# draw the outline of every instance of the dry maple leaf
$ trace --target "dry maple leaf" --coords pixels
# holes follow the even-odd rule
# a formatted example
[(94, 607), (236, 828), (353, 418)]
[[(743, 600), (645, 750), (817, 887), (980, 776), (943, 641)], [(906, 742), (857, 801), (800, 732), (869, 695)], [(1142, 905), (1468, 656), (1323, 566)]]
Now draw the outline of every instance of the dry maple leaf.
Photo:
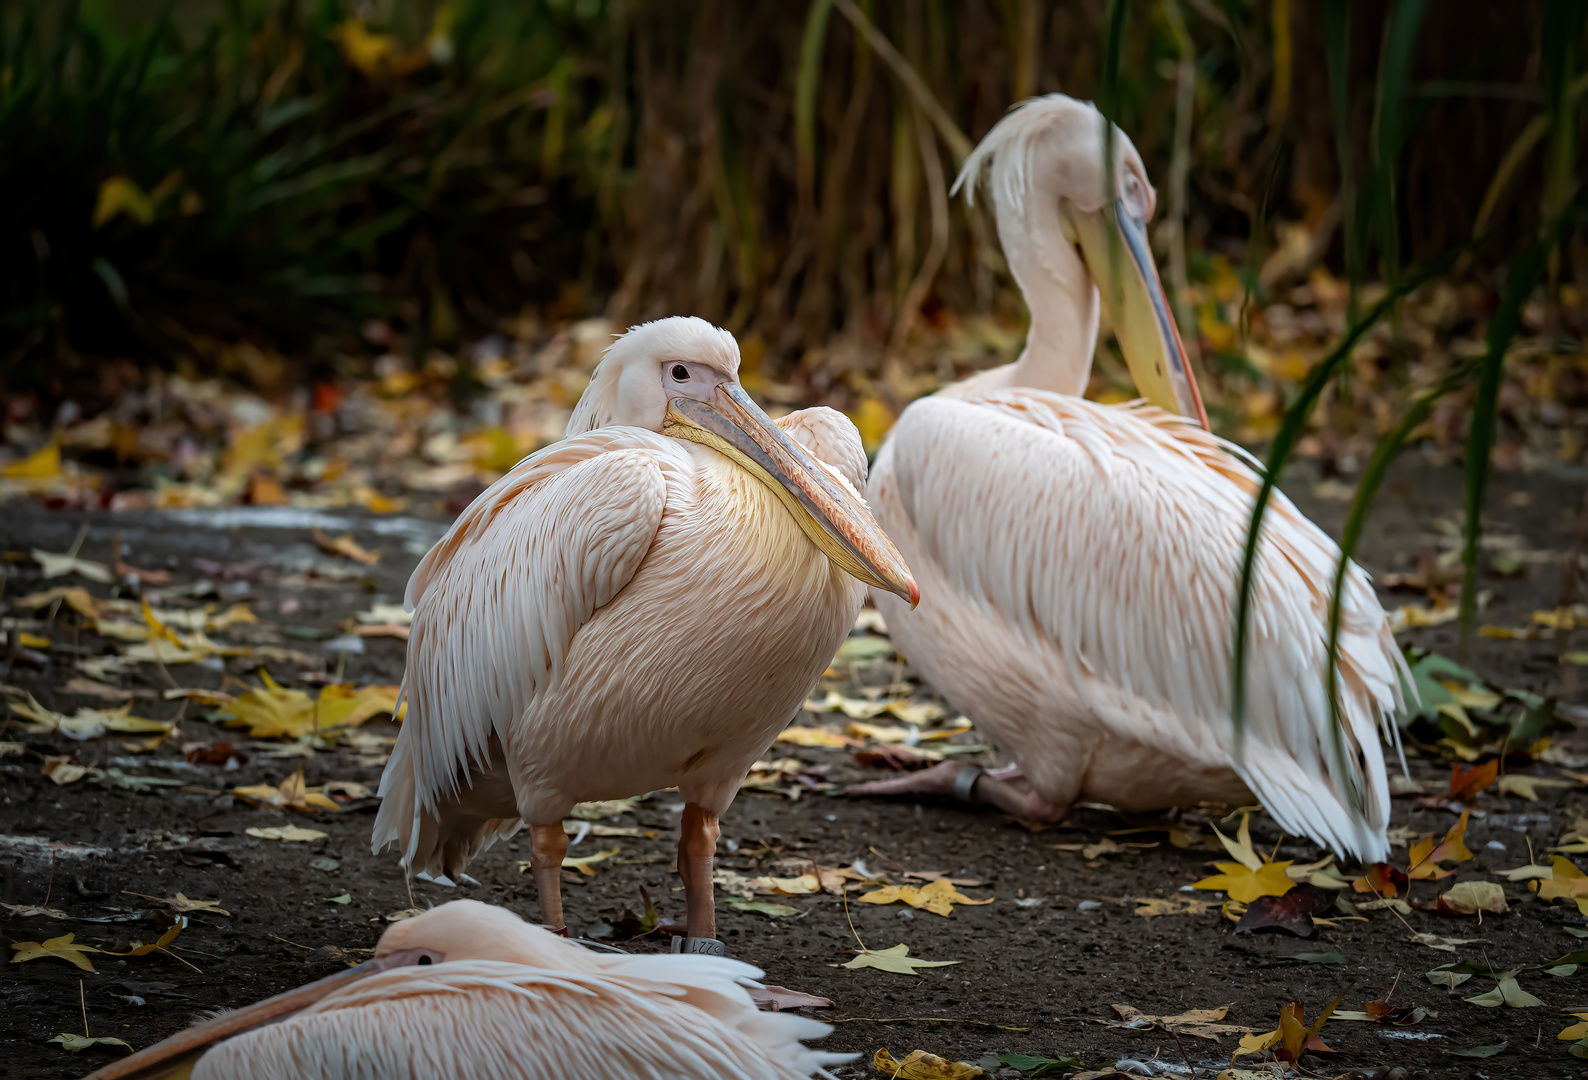
[(1432, 909), (1442, 914), (1462, 916), (1477, 914), (1484, 912), (1503, 914), (1509, 909), (1502, 887), (1498, 883), (1487, 881), (1468, 881), (1457, 884), (1436, 899)]
[(920, 968), (948, 966), (963, 962), (958, 960), (940, 961), (928, 961), (909, 956), (909, 947), (902, 943), (889, 949), (875, 950), (863, 947), (852, 960), (839, 966), (850, 969), (874, 968), (904, 975), (917, 976)]
[(903, 1059), (895, 1059), (885, 1047), (874, 1053), (873, 1066), (876, 1071), (899, 1080), (967, 1080), (986, 1075), (986, 1070), (972, 1063), (951, 1061), (918, 1049), (911, 1052)]
[(146, 955), (156, 950), (162, 950), (172, 943), (178, 935), (187, 925), (187, 918), (182, 915), (177, 915), (172, 925), (158, 937), (154, 943), (144, 944), (134, 940), (126, 952), (112, 952), (106, 951), (106, 955), (127, 956), (139, 956)]
[(56, 957), (67, 961), (85, 971), (92, 972), (96, 971), (86, 954), (105, 951), (90, 946), (74, 944), (74, 934), (69, 933), (43, 942), (16, 942), (11, 946), (16, 953), (10, 963), (20, 963), (44, 957)]
[(318, 789), (311, 790), (306, 785), (302, 768), (282, 782), (279, 788), (266, 784), (233, 788), (233, 796), (254, 804), (289, 809), (302, 813), (311, 813), (317, 809), (341, 810), (341, 806)]
[(1569, 1026), (1561, 1031), (1557, 1036), (1557, 1040), (1576, 1041), (1588, 1038), (1588, 1012), (1573, 1012), (1567, 1014), (1576, 1018), (1581, 1022)]
[(978, 906), (992, 903), (995, 898), (976, 900), (964, 895), (945, 879), (938, 879), (923, 887), (908, 885), (889, 885), (858, 897), (858, 901), (875, 904), (887, 904), (901, 901), (913, 907), (946, 917), (951, 915), (955, 904)]
[(1450, 786), (1450, 797), (1465, 801), (1469, 801), (1496, 782), (1500, 762), (1497, 758), (1483, 764), (1467, 769), (1458, 762), (1452, 762)]
[(1169, 1032), (1210, 1039), (1216, 1041), (1220, 1035), (1250, 1032), (1246, 1027), (1220, 1023), (1228, 1013), (1229, 1006), (1206, 1009), (1194, 1009), (1172, 1016), (1148, 1015), (1131, 1006), (1116, 1003), (1111, 1006), (1122, 1019), (1115, 1021), (1104, 1021), (1108, 1026), (1138, 1030), (1150, 1030), (1158, 1026)]
[(1249, 903), (1261, 896), (1282, 896), (1295, 885), (1286, 872), (1293, 860), (1276, 862), (1254, 851), (1250, 837), (1249, 815), (1243, 815), (1236, 840), (1231, 840), (1215, 828), (1214, 832), (1225, 848), (1238, 861), (1215, 863), (1221, 873), (1194, 883), (1193, 889), (1225, 892), (1234, 901)]
[(111, 1037), (92, 1037), (63, 1032), (46, 1041), (60, 1045), (69, 1052), (76, 1053), (96, 1045), (108, 1045), (125, 1047), (129, 1052), (133, 1049), (131, 1045), (122, 1039)]
[(1375, 863), (1370, 866), (1367, 873), (1352, 882), (1353, 891), (1360, 893), (1374, 893), (1381, 898), (1395, 898), (1398, 894), (1398, 890), (1408, 886), (1408, 876), (1398, 868), (1389, 864)]
[(253, 827), (245, 829), (245, 834), (261, 839), (276, 840), (287, 842), (309, 842), (325, 838), (328, 834), (322, 831), (290, 825), (264, 828)]

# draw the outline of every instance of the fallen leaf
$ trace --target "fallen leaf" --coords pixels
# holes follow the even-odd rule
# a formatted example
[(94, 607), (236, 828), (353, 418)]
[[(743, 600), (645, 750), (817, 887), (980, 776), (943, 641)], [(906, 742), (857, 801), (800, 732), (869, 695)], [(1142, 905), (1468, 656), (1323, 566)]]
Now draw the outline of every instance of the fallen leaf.
[(93, 1046), (102, 1044), (125, 1047), (129, 1052), (133, 1049), (130, 1044), (121, 1039), (112, 1037), (95, 1037), (83, 1036), (70, 1033), (59, 1033), (47, 1042), (58, 1044), (70, 1052), (76, 1053)]
[(52, 439), (48, 444), (32, 454), (17, 461), (8, 463), (0, 471), (0, 475), (7, 479), (22, 480), (47, 480), (61, 476), (61, 459), (59, 443)]
[(1498, 758), (1466, 770), (1459, 762), (1452, 762), (1450, 786), (1450, 796), (1468, 802), (1496, 782), (1500, 762)]
[(264, 828), (252, 827), (245, 829), (246, 835), (268, 840), (278, 840), (286, 842), (309, 842), (325, 838), (328, 834), (322, 831), (290, 825)]
[(764, 901), (749, 900), (742, 898), (733, 898), (728, 901), (728, 906), (738, 911), (761, 914), (774, 918), (797, 916), (801, 914), (801, 909), (787, 905)]
[(819, 728), (799, 726), (791, 726), (777, 735), (777, 741), (808, 747), (818, 747), (841, 748), (848, 747), (856, 744), (856, 740), (825, 728)]
[(1121, 1018), (1117, 1021), (1104, 1021), (1108, 1026), (1138, 1030), (1150, 1030), (1158, 1028), (1174, 1033), (1216, 1040), (1223, 1034), (1249, 1033), (1250, 1029), (1245, 1027), (1219, 1023), (1227, 1015), (1229, 1006), (1206, 1009), (1194, 1009), (1172, 1016), (1159, 1016), (1145, 1014), (1131, 1006), (1114, 1003), (1110, 1005)]
[(1457, 947), (1463, 945), (1486, 942), (1487, 939), (1461, 939), (1441, 937), (1430, 933), (1415, 933), (1408, 939), (1412, 942), (1440, 951), (1455, 952)]
[(1461, 1048), (1454, 1048), (1447, 1051), (1449, 1055), (1465, 1058), (1487, 1058), (1495, 1056), (1505, 1050), (1508, 1045), (1508, 1041), (1502, 1041), (1496, 1044), (1477, 1045)]
[(1432, 836), (1425, 838), (1412, 845), (1409, 851), (1409, 863), (1407, 878), (1414, 880), (1436, 880), (1452, 875), (1454, 871), (1438, 867), (1439, 862), (1462, 862), (1472, 860), (1474, 856), (1464, 843), (1464, 836), (1468, 821), (1468, 812), (1463, 812), (1458, 820), (1447, 832), (1444, 838), (1436, 847)]
[(1299, 884), (1281, 895), (1261, 895), (1253, 898), (1236, 926), (1235, 933), (1247, 933), (1265, 931), (1276, 931), (1306, 939), (1317, 935), (1312, 919), (1333, 907), (1333, 899), (1329, 892), (1309, 884)]
[(920, 968), (948, 966), (963, 962), (958, 960), (940, 961), (927, 961), (909, 956), (909, 947), (904, 943), (888, 949), (874, 950), (865, 947), (850, 961), (839, 966), (850, 969), (874, 968), (898, 974), (916, 976)]
[(1210, 912), (1219, 906), (1215, 901), (1198, 899), (1179, 894), (1164, 898), (1152, 897), (1139, 897), (1135, 899), (1136, 907), (1135, 914), (1144, 917), (1153, 917), (1182, 914), (1196, 916)]
[(145, 945), (136, 941), (132, 942), (128, 950), (124, 952), (106, 952), (107, 955), (128, 956), (139, 956), (146, 955), (156, 950), (164, 948), (172, 943), (187, 923), (186, 916), (178, 915), (172, 925), (158, 937), (155, 942)]
[(1392, 633), (1398, 634), (1414, 628), (1423, 628), (1440, 626), (1457, 618), (1459, 614), (1459, 607), (1448, 603), (1442, 607), (1433, 608), (1420, 604), (1408, 604), (1397, 608), (1389, 613), (1387, 621)]
[(1519, 774), (1507, 774), (1499, 779), (1496, 790), (1504, 794), (1516, 796), (1529, 801), (1538, 801), (1541, 789), (1573, 787), (1572, 781), (1536, 777)]
[(1514, 1008), (1538, 1007), (1543, 1006), (1543, 1002), (1520, 988), (1515, 978), (1515, 970), (1495, 973), (1496, 985), (1490, 992), (1463, 999), (1467, 1002), (1484, 1007), (1497, 1007), (1503, 1005)]
[(1485, 881), (1469, 881), (1457, 884), (1437, 898), (1432, 909), (1442, 914), (1464, 916), (1487, 912), (1502, 914), (1509, 910), (1503, 890), (1498, 883)]
[(1538, 893), (1540, 899), (1547, 901), (1565, 900), (1575, 902), (1580, 913), (1588, 916), (1588, 877), (1570, 860), (1558, 854), (1551, 859), (1551, 879), (1539, 882)]
[(93, 598), (82, 586), (58, 586), (53, 588), (19, 597), (11, 602), (14, 606), (26, 610), (36, 610), (59, 601), (64, 601), (67, 606), (90, 619), (97, 619), (101, 613), (100, 602)]
[(306, 785), (303, 769), (300, 768), (277, 787), (265, 784), (234, 788), (232, 793), (234, 797), (252, 804), (292, 810), (302, 813), (311, 813), (317, 809), (341, 810), (341, 806), (318, 789), (311, 790)]
[(858, 897), (859, 902), (878, 904), (887, 904), (901, 901), (912, 907), (943, 916), (951, 916), (954, 905), (979, 906), (992, 903), (995, 898), (976, 900), (962, 894), (946, 880), (940, 879), (922, 887), (907, 885), (889, 885)]
[(375, 565), (381, 556), (364, 548), (355, 542), (351, 534), (332, 539), (317, 527), (313, 529), (313, 537), (322, 550), (332, 554), (340, 555), (366, 565)]
[[(596, 872), (591, 868), (593, 864), (610, 858), (618, 854), (621, 850), (619, 846), (614, 846), (589, 855), (576, 857), (567, 855), (560, 864), (563, 869), (575, 870), (586, 876), (594, 877)], [(517, 862), (517, 868), (521, 874), (532, 870), (532, 863), (526, 860)]]
[(1568, 1041), (1577, 1041), (1588, 1037), (1588, 1012), (1576, 1012), (1567, 1014), (1577, 1018), (1580, 1022), (1567, 1027), (1558, 1034), (1557, 1039)]
[(6, 903), (0, 903), (0, 907), (8, 911), (14, 916), (19, 918), (36, 917), (44, 917), (61, 920), (69, 920), (70, 916), (62, 910), (40, 906), (30, 905), (14, 905)]
[(199, 912), (216, 914), (230, 917), (232, 913), (220, 907), (220, 901), (191, 900), (179, 891), (172, 898), (163, 898), (124, 890), (124, 894), (151, 900), (165, 904), (178, 913)]
[(1352, 882), (1353, 891), (1360, 893), (1374, 893), (1381, 898), (1395, 898), (1398, 894), (1398, 890), (1408, 885), (1407, 875), (1399, 869), (1389, 864), (1378, 863), (1371, 865), (1367, 873)]
[(44, 757), (40, 772), (57, 785), (63, 786), (80, 780), (90, 772), (89, 768), (74, 761), (70, 755)]
[(964, 1062), (953, 1062), (920, 1050), (913, 1051), (902, 1060), (893, 1058), (886, 1048), (877, 1050), (872, 1061), (875, 1070), (898, 1080), (969, 1080), (986, 1074), (986, 1070), (979, 1066)]
[(74, 573), (95, 582), (108, 584), (115, 579), (109, 567), (104, 564), (67, 555), (47, 552), (40, 549), (33, 549), (31, 553), (33, 559), (42, 567), (42, 576), (46, 579), (64, 576)]
[(15, 942), (11, 947), (17, 953), (9, 962), (18, 963), (45, 957), (56, 957), (67, 961), (85, 971), (94, 973), (95, 969), (86, 954), (103, 952), (104, 950), (84, 945), (74, 944), (74, 934), (69, 933), (43, 942)]
[(323, 898), (325, 902), (335, 903), (341, 905), (346, 905), (351, 903), (352, 898), (350, 893), (344, 892), (335, 896)]
[(1551, 867), (1537, 864), (1529, 864), (1506, 870), (1497, 870), (1492, 872), (1510, 882), (1517, 882), (1533, 880), (1548, 881), (1553, 878), (1553, 871)]
[(1453, 989), (1471, 978), (1472, 972), (1456, 970), (1457, 965), (1443, 965), (1425, 973), (1425, 977), (1435, 985)]

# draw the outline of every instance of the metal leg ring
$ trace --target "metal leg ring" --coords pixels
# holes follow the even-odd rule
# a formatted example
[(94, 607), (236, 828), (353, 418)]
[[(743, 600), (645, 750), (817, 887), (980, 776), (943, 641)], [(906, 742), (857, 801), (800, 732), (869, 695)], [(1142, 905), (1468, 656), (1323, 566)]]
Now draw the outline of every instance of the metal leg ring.
[(980, 766), (966, 765), (958, 773), (954, 782), (953, 793), (956, 798), (965, 802), (974, 802), (973, 794), (977, 783), (984, 774), (984, 770)]

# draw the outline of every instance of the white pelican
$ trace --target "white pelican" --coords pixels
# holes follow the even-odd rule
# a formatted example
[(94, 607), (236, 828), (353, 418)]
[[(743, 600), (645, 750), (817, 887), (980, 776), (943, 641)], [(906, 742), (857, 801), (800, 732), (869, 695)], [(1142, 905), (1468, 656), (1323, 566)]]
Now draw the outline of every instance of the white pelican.
[(664, 1080), (715, 1080), (719, 1077), (799, 1080), (855, 1056), (814, 1051), (799, 1041), (827, 1035), (829, 1025), (786, 1013), (758, 1012), (746, 987), (762, 974), (757, 968), (725, 957), (604, 955), (585, 950), (500, 908), (460, 899), (393, 926), (382, 935), (371, 961), (195, 1026), (95, 1072), (88, 1080), (190, 1077), (194, 1080), (405, 1080), (412, 1077), (490, 1077), (499, 1080), (603, 1080), (619, 1076)]
[(632, 329), (607, 350), (569, 422), (566, 438), (528, 457), (479, 496), (421, 561), (409, 581), (406, 600), (414, 611), (405, 677), (406, 718), (382, 779), (373, 848), (397, 843), (409, 871), (456, 876), (483, 847), (529, 823), (533, 869), (546, 924), (563, 929), (559, 871), (568, 843), (561, 823), (577, 802), (627, 797), (676, 785), (684, 801), (678, 863), (687, 898), (687, 940), (675, 939), (675, 950), (717, 952), (711, 878), (719, 821), (751, 765), (795, 714), (855, 620), (866, 583), (917, 599), (908, 570), (857, 494), (866, 466), (858, 431), (842, 414), (818, 407), (771, 422), (736, 382), (739, 352), (731, 335), (695, 318), (670, 318)]
[[(1257, 476), (1244, 452), (1182, 417), (1206, 417), (1148, 248), (1145, 229), (1156, 199), (1134, 145), (1115, 128), (1115, 191), (1106, 191), (1103, 120), (1093, 106), (1052, 94), (1015, 108), (978, 145), (958, 177), (969, 195), (986, 165), (1003, 249), (1032, 314), (1027, 345), (1015, 363), (979, 374), (907, 407), (876, 460), (867, 489), (869, 503), (917, 575), (924, 600), (914, 612), (881, 593), (875, 598), (904, 657), (1013, 756), (1015, 767), (992, 775), (956, 764), (851, 789), (863, 794), (934, 792), (984, 799), (1018, 816), (1057, 822), (1076, 799), (1141, 811), (1257, 795), (1283, 828), (1364, 860), (1385, 858), (1389, 795), (1380, 732), (1394, 743), (1404, 664), (1366, 574), (1353, 564), (1345, 578), (1340, 659), (1343, 735), (1336, 743), (1324, 678), (1330, 579), (1339, 555), (1337, 545), (1278, 492), (1269, 507), (1256, 575), (1244, 757), (1237, 757), (1230, 699), (1234, 592)], [(1137, 385), (1156, 405), (1101, 405), (1084, 399), (1098, 329), (1099, 289)]]

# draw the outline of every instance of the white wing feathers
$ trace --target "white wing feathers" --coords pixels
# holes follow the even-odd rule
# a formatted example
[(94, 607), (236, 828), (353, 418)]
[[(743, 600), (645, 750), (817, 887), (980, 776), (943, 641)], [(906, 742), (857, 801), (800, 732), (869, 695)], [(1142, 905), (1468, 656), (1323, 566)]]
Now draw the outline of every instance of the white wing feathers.
[[(760, 1014), (731, 977), (751, 968), (728, 960), (735, 972), (712, 972), (679, 986), (676, 972), (658, 972), (658, 982), (634, 975), (544, 970), (495, 961), (462, 961), (442, 964), (420, 976), (413, 968), (375, 975), (285, 1021), (234, 1037), (207, 1052), (194, 1071), (195, 1080), (296, 1080), (301, 1076), (396, 1077), (496, 1077), (505, 1080), (598, 1080), (618, 1076), (658, 1080), (711, 1080), (718, 1077), (797, 1080), (852, 1056), (811, 1050), (798, 1040), (827, 1034), (829, 1026), (785, 1013)], [(704, 1010), (690, 1000), (701, 992), (737, 998), (732, 1008)]]
[(479, 496), (415, 569), (406, 594), (414, 613), (403, 691), (408, 712), (380, 789), (384, 801), (373, 832), (375, 850), (399, 839), (410, 866), (420, 834), (419, 821), (444, 797), (456, 796), (470, 768), (488, 768), (492, 735), (503, 739), (508, 728), (558, 676), (566, 650), (577, 632), (628, 583), (646, 555), (657, 532), (667, 497), (666, 472), (683, 469), (685, 460), (673, 440), (634, 428), (610, 428), (562, 441), (526, 459)]
[[(1231, 446), (1153, 407), (1112, 408), (1077, 398), (1023, 389), (982, 394), (970, 401), (936, 396), (912, 403), (893, 432), (890, 460), (901, 499), (923, 546), (963, 598), (980, 604), (1063, 661), (1071, 682), (1109, 724), (1165, 749), (1211, 738), (1235, 758), (1230, 692), (1234, 588), (1258, 477)], [(1283, 827), (1363, 858), (1384, 858), (1389, 793), (1379, 733), (1398, 746), (1395, 718), (1405, 666), (1365, 573), (1353, 563), (1345, 577), (1340, 656), (1343, 745), (1336, 739), (1324, 682), (1329, 591), (1339, 551), (1333, 541), (1276, 491), (1266, 518), (1255, 585), (1246, 736), (1239, 773)], [(994, 559), (985, 554), (989, 535), (1002, 545)]]

